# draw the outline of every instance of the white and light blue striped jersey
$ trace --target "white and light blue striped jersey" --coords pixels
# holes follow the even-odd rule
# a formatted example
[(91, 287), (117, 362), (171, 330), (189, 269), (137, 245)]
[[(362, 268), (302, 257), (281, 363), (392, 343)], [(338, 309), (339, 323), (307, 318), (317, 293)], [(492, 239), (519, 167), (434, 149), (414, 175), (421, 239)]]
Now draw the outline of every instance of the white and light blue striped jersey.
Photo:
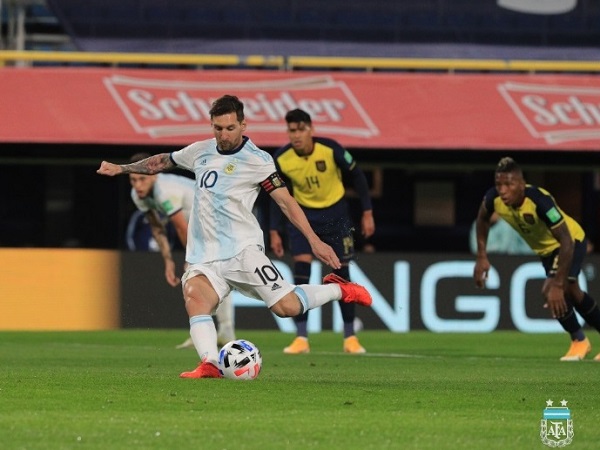
[(186, 253), (186, 261), (192, 264), (233, 258), (249, 245), (258, 245), (264, 248), (263, 232), (252, 210), (261, 188), (261, 183), (276, 172), (273, 159), (267, 152), (260, 149), (245, 136), (242, 145), (234, 151), (225, 153), (217, 149), (216, 139), (212, 139), (196, 142), (171, 154), (172, 161), (177, 165), (195, 173), (196, 188), (193, 208), (189, 223)]
[(194, 191), (194, 180), (180, 175), (159, 173), (154, 184), (152, 193), (141, 200), (134, 189), (131, 190), (131, 197), (138, 210), (145, 212), (151, 210), (155, 210), (164, 215), (169, 217), (181, 210), (188, 222), (193, 205)]

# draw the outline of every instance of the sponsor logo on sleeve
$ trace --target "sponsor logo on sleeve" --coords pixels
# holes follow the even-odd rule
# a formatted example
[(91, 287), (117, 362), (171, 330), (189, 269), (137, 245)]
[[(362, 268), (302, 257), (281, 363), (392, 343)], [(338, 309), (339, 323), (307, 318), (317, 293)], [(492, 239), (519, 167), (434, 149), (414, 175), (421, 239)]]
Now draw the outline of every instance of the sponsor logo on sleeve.
[(547, 218), (554, 224), (554, 223), (558, 223), (562, 218), (561, 214), (559, 212), (556, 208), (557, 207), (552, 207), (546, 214)]

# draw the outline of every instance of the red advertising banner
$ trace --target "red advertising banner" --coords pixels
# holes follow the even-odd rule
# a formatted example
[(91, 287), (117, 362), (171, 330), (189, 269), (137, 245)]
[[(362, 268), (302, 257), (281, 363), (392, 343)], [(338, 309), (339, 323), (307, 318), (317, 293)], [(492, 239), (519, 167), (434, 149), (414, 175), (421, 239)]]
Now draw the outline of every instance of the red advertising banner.
[(576, 75), (354, 73), (324, 72), (285, 72), (250, 70), (192, 71), (95, 68), (1, 68), (0, 73), (0, 142), (59, 143), (162, 144), (180, 146), (212, 136), (208, 111), (213, 100), (224, 94), (235, 94), (244, 101), (249, 135), (260, 147), (277, 147), (286, 142), (284, 116), (287, 110), (299, 107), (312, 114), (316, 133), (334, 138), (351, 148), (402, 149), (432, 149), (591, 150), (600, 149), (600, 77)]

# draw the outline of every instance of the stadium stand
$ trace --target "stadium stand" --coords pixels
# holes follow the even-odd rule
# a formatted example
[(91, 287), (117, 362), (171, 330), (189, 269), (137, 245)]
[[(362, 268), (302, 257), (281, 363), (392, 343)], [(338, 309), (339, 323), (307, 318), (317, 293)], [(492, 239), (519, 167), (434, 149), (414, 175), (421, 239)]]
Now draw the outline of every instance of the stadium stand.
[[(63, 64), (97, 64), (107, 66), (158, 66), (206, 68), (249, 67), (247, 55), (263, 56), (254, 66), (299, 70), (310, 68), (333, 70), (402, 70), (543, 71), (600, 73), (600, 3), (596, 0), (576, 0), (575, 8), (560, 14), (528, 14), (499, 7), (500, 0), (255, 0), (231, 0), (223, 4), (181, 0), (0, 0), (1, 50), (28, 50), (23, 52), (0, 52), (0, 64), (29, 61)], [(88, 175), (94, 171), (81, 162), (72, 163), (70, 158), (81, 158), (80, 146), (3, 144), (0, 184), (9, 190), (17, 180), (26, 177), (44, 180), (27, 187), (32, 207), (25, 214), (18, 209), (22, 200), (15, 198), (0, 222), (4, 244), (23, 246), (84, 246), (106, 249), (120, 245), (123, 214), (115, 215), (113, 200), (120, 192), (116, 183), (108, 196), (102, 181)], [(401, 157), (391, 156), (356, 149), (361, 161), (376, 154), (370, 165), (388, 165), (385, 169), (385, 192), (377, 204), (378, 233), (373, 243), (380, 249), (413, 251), (463, 250), (473, 214), (472, 205), (478, 204), (483, 189), (489, 185), (489, 166), (482, 162), (489, 156), (473, 152), (475, 171), (462, 173), (463, 161), (461, 152), (427, 152), (429, 162), (414, 169), (422, 159), (420, 150), (404, 150)], [(456, 186), (456, 225), (452, 227), (414, 226), (412, 191), (416, 183), (436, 177)], [(554, 154), (555, 167), (572, 166), (570, 172), (596, 166), (595, 152)], [(595, 204), (586, 209), (584, 222), (594, 235), (598, 194), (594, 187), (595, 174), (587, 170), (581, 177), (586, 183), (586, 200)], [(85, 161), (98, 159), (130, 152), (127, 146), (95, 146), (86, 147)], [(103, 213), (91, 217), (87, 212), (90, 195), (99, 200)], [(545, 171), (550, 160), (541, 152), (521, 156), (526, 161), (543, 161)], [(73, 205), (63, 211), (51, 211), (44, 203), (57, 203)], [(47, 163), (46, 152), (67, 165), (66, 169)], [(398, 205), (397, 192), (409, 193)], [(24, 166), (12, 166), (14, 160), (25, 161)], [(100, 227), (107, 232), (99, 234), (89, 232)], [(522, 5), (534, 0), (513, 0)], [(71, 215), (84, 218), (78, 222), (70, 219)], [(85, 189), (77, 189), (82, 182), (89, 183)]]
[(0, 0), (0, 49), (52, 51), (57, 50), (64, 51), (74, 49), (70, 38), (64, 31), (58, 19), (49, 8), (45, 0)]
[(573, 9), (561, 14), (530, 14), (500, 7), (497, 0), (380, 0), (376, 1), (358, 0), (350, 2), (343, 0), (236, 0), (199, 6), (197, 1), (184, 0), (168, 3), (163, 0), (47, 0), (48, 5), (79, 49), (84, 51), (123, 52), (205, 53), (345, 56), (481, 58), (559, 59), (564, 60), (599, 59), (600, 27), (600, 7), (596, 0), (578, 0)]

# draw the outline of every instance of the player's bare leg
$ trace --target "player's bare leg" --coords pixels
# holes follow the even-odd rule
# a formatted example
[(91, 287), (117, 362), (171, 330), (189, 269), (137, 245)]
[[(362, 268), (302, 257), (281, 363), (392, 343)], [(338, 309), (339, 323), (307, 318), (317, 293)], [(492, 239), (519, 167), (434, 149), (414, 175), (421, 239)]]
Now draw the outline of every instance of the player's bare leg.
[(196, 275), (186, 280), (183, 290), (186, 309), (190, 318), (190, 333), (201, 362), (197, 368), (191, 371), (181, 373), (180, 378), (220, 378), (221, 376), (217, 366), (218, 362), (217, 331), (212, 316), (212, 312), (218, 303), (218, 296), (207, 277), (203, 275)]

